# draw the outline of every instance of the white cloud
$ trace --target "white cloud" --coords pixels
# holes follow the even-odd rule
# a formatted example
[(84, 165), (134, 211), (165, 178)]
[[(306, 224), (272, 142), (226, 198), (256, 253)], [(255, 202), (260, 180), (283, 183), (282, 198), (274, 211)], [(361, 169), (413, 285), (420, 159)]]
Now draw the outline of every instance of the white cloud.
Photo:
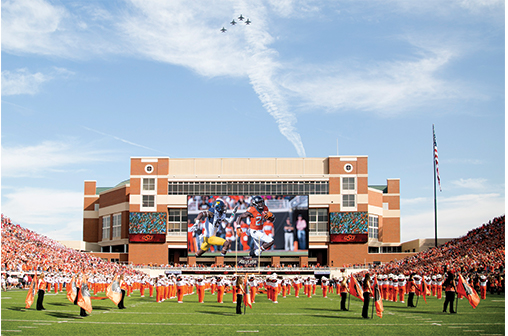
[[(455, 238), (465, 235), (469, 231), (480, 226), (485, 223), (494, 218), (505, 214), (505, 202), (504, 195), (498, 194), (467, 194), (449, 198), (440, 198), (438, 201), (438, 238)], [(406, 241), (419, 238), (434, 238), (434, 214), (433, 209), (429, 211), (405, 216), (404, 214), (401, 219), (401, 241)]]
[(462, 179), (461, 177), (461, 179), (453, 181), (451, 181), (452, 185), (462, 188), (471, 189), (477, 189), (479, 190), (486, 189), (486, 185), (487, 179), (483, 178), (479, 178), (473, 179), (475, 178)]
[[(293, 145), (300, 156), (305, 156), (304, 146), (296, 129), (296, 117), (287, 107), (286, 97), (276, 79), (277, 71), (281, 68), (275, 50), (268, 48), (274, 39), (268, 32), (268, 24), (266, 20), (266, 9), (261, 1), (240, 3), (223, 1), (215, 3), (216, 6), (204, 6), (185, 1), (157, 2), (148, 3), (132, 0), (133, 9), (122, 21), (119, 26), (132, 44), (131, 49), (144, 56), (155, 60), (187, 67), (203, 76), (233, 76), (248, 77), (264, 107), (277, 123), (280, 131)], [(250, 26), (240, 23), (235, 26), (227, 25), (239, 13), (254, 20)], [(223, 25), (228, 27), (227, 33), (223, 34), (219, 30)]]
[(26, 68), (18, 69), (14, 71), (5, 70), (1, 72), (2, 95), (3, 96), (26, 94), (34, 95), (38, 93), (41, 85), (47, 82), (58, 78), (61, 79), (67, 79), (75, 73), (65, 68), (54, 67), (44, 73), (40, 72), (32, 73)]
[(91, 151), (85, 147), (75, 143), (71, 138), (64, 141), (45, 141), (37, 145), (25, 146), (2, 147), (2, 177), (42, 177), (45, 173), (53, 171), (61, 171), (66, 167), (78, 164), (88, 163), (92, 161), (101, 161), (108, 160), (104, 157), (105, 152)]
[(29, 73), (27, 69), (19, 69), (13, 72), (6, 70), (1, 72), (2, 92), (2, 96), (16, 95), (23, 94), (28, 94), (33, 95), (38, 93), (40, 85), (52, 79), (52, 77), (44, 74), (40, 72), (34, 73)]
[(451, 83), (439, 78), (438, 74), (453, 58), (455, 53), (449, 48), (427, 47), (419, 51), (412, 60), (398, 60), (374, 63), (364, 62), (358, 63), (345, 61), (332, 66), (300, 67), (303, 71), (296, 69), (282, 80), (282, 85), (303, 101), (304, 106), (315, 108), (323, 108), (331, 112), (335, 111), (342, 112), (346, 110), (369, 111), (384, 115), (397, 114), (408, 111), (416, 106), (421, 106), (435, 100), (471, 97), (481, 98), (480, 94), (473, 94), (465, 85), (458, 83)]
[(6, 187), (3, 192), (2, 212), (15, 223), (56, 240), (82, 240), (83, 215), (83, 193), (65, 190), (33, 188), (28, 187), (24, 188), (10, 188)]

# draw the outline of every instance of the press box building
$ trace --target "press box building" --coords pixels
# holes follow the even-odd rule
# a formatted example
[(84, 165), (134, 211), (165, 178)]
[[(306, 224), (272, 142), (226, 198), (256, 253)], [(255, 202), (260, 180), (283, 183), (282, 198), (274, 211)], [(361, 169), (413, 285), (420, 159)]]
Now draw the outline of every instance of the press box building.
[[(276, 256), (261, 258), (262, 265), (295, 264), (299, 265), (318, 264), (339, 267), (349, 264), (380, 263), (403, 258), (413, 253), (403, 253), (400, 238), (400, 179), (391, 177), (382, 185), (369, 185), (368, 156), (330, 156), (322, 158), (190, 158), (176, 159), (165, 157), (131, 157), (130, 178), (114, 187), (97, 187), (96, 181), (84, 181), (83, 241), (98, 244), (102, 252), (94, 254), (112, 261), (129, 262), (135, 264), (229, 264), (233, 262), (231, 254), (225, 257), (202, 257), (198, 259), (187, 255), (187, 195), (309, 195), (309, 256), (292, 257)], [(338, 235), (331, 232), (330, 218), (336, 214), (361, 217), (368, 222), (368, 231), (363, 235)], [(162, 239), (154, 239), (154, 235), (129, 235), (129, 225), (133, 214), (141, 218), (153, 218), (157, 214), (164, 221), (165, 233)]]

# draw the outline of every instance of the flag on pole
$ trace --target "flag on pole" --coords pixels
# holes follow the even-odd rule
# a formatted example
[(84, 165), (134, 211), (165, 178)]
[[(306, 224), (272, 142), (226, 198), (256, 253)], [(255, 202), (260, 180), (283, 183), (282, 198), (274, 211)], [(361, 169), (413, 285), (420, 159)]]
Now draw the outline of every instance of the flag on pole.
[(379, 285), (376, 277), (374, 281), (374, 299), (375, 303), (376, 315), (382, 318), (383, 313), (384, 309), (382, 300), (382, 296), (379, 289)]
[(29, 288), (26, 298), (25, 302), (26, 304), (25, 308), (27, 309), (30, 308), (34, 301), (36, 291), (38, 290), (37, 285), (38, 280), (37, 279), (37, 275), (36, 272)]
[(66, 285), (67, 294), (66, 295), (68, 299), (70, 302), (74, 302), (76, 298), (77, 292), (77, 288), (76, 284), (75, 277), (74, 275), (71, 280), (71, 282)]
[(434, 125), (433, 126), (433, 137), (434, 155), (434, 160), (436, 172), (437, 179), (439, 186), (440, 191), (442, 191), (441, 186), (439, 170), (439, 165), (438, 154), (437, 143), (435, 134)]
[(426, 296), (431, 294), (431, 292), (428, 286), (427, 285), (425, 278), (422, 278), (421, 288), (421, 292), (422, 292), (425, 303), (427, 303)]
[(480, 301), (480, 299), (477, 293), (467, 282), (460, 273), (459, 276), (457, 288), (457, 293), (461, 295), (466, 296), (469, 302), (473, 308), (476, 308)]
[(78, 294), (78, 299), (77, 303), (79, 307), (83, 308), (84, 310), (90, 314), (92, 311), (91, 297), (89, 289), (86, 281), (83, 281), (81, 287), (81, 288)]
[(350, 294), (364, 301), (363, 294), (363, 290), (355, 278), (354, 278), (351, 273), (349, 285), (349, 290)]
[(122, 296), (121, 289), (118, 279), (118, 275), (116, 275), (113, 280), (111, 284), (107, 287), (106, 294), (107, 297), (117, 305), (118, 305), (121, 300)]

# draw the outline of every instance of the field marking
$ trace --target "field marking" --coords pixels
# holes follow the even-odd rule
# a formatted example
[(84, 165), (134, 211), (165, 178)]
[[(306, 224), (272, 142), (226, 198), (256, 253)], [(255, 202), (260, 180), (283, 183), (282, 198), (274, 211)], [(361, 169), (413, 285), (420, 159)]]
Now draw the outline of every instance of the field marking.
[(490, 300), (493, 302), (505, 302), (505, 300)]
[(484, 332), (484, 330), (462, 330), (465, 332)]
[(1, 330), (1, 332), (20, 332), (23, 330)]
[(238, 333), (258, 333), (259, 331), (260, 330), (255, 330), (249, 331), (245, 330), (247, 331), (235, 331)]
[(24, 328), (35, 329), (39, 327), (34, 326), (18, 326), (18, 328)]
[[(297, 326), (308, 327), (331, 326), (428, 326), (428, 323), (414, 323), (402, 324), (398, 323), (388, 324), (368, 323), (356, 324), (351, 323), (349, 324), (341, 324), (337, 323), (333, 324), (290, 324), (277, 324), (255, 323), (253, 324), (232, 324), (229, 326), (248, 326), (246, 327), (261, 326), (290, 327)], [(211, 324), (177, 323), (167, 323), (145, 322), (114, 322), (84, 321), (78, 320), (76, 321), (68, 321), (68, 323), (85, 324), (108, 325), (146, 325), (150, 326), (154, 325), (167, 326), (191, 326), (195, 327), (208, 326), (223, 326), (226, 324), (220, 323)], [(460, 328), (468, 328), (465, 326), (494, 325), (505, 325), (505, 323), (450, 323), (453, 327), (454, 325)], [(15, 322), (35, 322), (32, 320), (3, 319), (2, 321)], [(57, 324), (57, 321), (53, 322)], [(457, 326), (462, 324), (463, 326)], [(495, 333), (490, 335), (496, 335)]]
[(1, 297), (1, 299), (13, 299), (10, 297)]
[(447, 328), (470, 328), (467, 326), (450, 326)]

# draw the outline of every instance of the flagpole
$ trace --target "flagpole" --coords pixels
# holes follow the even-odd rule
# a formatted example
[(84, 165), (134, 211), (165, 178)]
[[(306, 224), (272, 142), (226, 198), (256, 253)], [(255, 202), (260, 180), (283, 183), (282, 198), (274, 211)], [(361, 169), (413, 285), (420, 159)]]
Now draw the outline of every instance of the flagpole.
[(438, 245), (437, 230), (437, 203), (436, 184), (436, 178), (437, 180), (436, 173), (436, 163), (435, 152), (436, 150), (435, 145), (436, 147), (435, 135), (434, 124), (432, 125), (433, 135), (433, 160), (434, 180), (434, 204), (435, 234), (435, 247), (439, 246)]

